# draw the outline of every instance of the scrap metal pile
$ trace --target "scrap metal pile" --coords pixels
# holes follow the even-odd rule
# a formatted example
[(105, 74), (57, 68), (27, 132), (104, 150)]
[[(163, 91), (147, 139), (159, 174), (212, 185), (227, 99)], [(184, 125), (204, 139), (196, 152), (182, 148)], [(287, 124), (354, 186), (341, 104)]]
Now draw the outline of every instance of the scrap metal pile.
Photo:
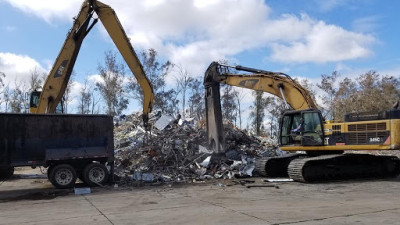
[(229, 179), (234, 177), (253, 176), (254, 162), (256, 157), (267, 156), (273, 156), (278, 155), (276, 145), (268, 138), (259, 138), (248, 135), (244, 132), (234, 128), (233, 126), (225, 125), (225, 137), (227, 145), (227, 151), (223, 154), (213, 154), (207, 147), (207, 142), (206, 131), (197, 125), (200, 124), (192, 120), (179, 120), (167, 115), (153, 118), (151, 130), (147, 134), (141, 124), (141, 116), (138, 114), (133, 114), (118, 121), (115, 125), (115, 174), (121, 178), (120, 183), (129, 185), (139, 181), (148, 182), (192, 182), (206, 179), (221, 178)]

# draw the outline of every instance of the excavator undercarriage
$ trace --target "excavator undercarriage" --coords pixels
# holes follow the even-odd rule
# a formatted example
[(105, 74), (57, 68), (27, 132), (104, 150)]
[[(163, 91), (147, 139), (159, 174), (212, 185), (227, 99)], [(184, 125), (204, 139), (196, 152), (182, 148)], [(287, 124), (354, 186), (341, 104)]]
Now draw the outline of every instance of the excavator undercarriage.
[(261, 175), (267, 177), (287, 177), (299, 182), (312, 182), (331, 181), (367, 178), (388, 178), (400, 176), (400, 159), (394, 156), (363, 154), (347, 154), (330, 154), (310, 157), (305, 154), (290, 154), (286, 156), (269, 158), (264, 158), (256, 160), (256, 171)]

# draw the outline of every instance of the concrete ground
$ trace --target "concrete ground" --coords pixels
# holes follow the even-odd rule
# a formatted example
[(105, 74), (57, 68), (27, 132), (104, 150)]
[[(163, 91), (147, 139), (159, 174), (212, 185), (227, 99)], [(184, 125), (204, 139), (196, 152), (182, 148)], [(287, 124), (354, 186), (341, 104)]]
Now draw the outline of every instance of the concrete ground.
[[(249, 179), (256, 183), (236, 184), (230, 180), (216, 180), (205, 183), (201, 183), (181, 185), (169, 185), (146, 187), (118, 187), (92, 188), (90, 194), (82, 195), (75, 195), (73, 190), (55, 190), (39, 170), (16, 171), (18, 179), (0, 182), (0, 224), (103, 224), (302, 224), (400, 224), (400, 207), (399, 194), (400, 178), (384, 180), (376, 180), (344, 182), (337, 182), (325, 184), (306, 184), (291, 182), (283, 182), (267, 183), (261, 178)], [(266, 187), (246, 187), (250, 185), (266, 185)]]

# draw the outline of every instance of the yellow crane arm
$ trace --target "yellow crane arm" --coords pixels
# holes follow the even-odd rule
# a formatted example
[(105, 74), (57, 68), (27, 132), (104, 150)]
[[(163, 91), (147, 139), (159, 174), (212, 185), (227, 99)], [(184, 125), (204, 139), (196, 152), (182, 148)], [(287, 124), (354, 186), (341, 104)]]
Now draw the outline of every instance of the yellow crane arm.
[(43, 86), (39, 101), (36, 110), (31, 113), (54, 113), (56, 108), (64, 93), (71, 75), (79, 51), (84, 38), (93, 26), (96, 21), (89, 27), (90, 20), (94, 12), (86, 0), (82, 5), (81, 9), (78, 15), (75, 19), (72, 28), (68, 33), (66, 39), (46, 80)]
[(132, 72), (137, 80), (140, 86), (142, 87), (144, 99), (143, 100), (143, 115), (147, 121), (148, 115), (151, 111), (152, 107), (154, 103), (154, 95), (152, 87), (150, 82), (145, 73), (141, 63), (132, 46), (129, 39), (124, 30), (114, 10), (109, 6), (105, 4), (98, 1), (94, 1), (94, 9), (99, 18), (104, 26), (126, 62)]
[(64, 93), (83, 40), (88, 33), (97, 21), (96, 18), (90, 26), (89, 24), (91, 19), (94, 12), (95, 12), (120, 52), (142, 89), (144, 97), (143, 104), (143, 116), (145, 124), (147, 123), (148, 115), (151, 111), (154, 100), (154, 94), (151, 84), (144, 71), (142, 65), (123, 28), (114, 10), (109, 6), (99, 1), (93, 0), (86, 0), (83, 3), (80, 11), (70, 31), (51, 71), (45, 82), (36, 113), (52, 113), (54, 112)]
[(225, 76), (227, 78), (220, 83), (228, 84), (228, 85), (246, 88), (253, 90), (266, 92), (276, 96), (282, 99), (288, 103), (293, 109), (298, 110), (313, 108), (316, 108), (315, 104), (310, 96), (307, 91), (298, 84), (293, 81), (288, 79), (289, 78), (282, 77), (276, 74), (272, 75), (261, 74), (259, 75), (254, 74), (252, 75), (238, 75), (230, 74)]
[[(216, 152), (224, 152), (225, 144), (223, 133), (222, 117), (220, 93), (220, 84), (225, 84), (254, 90), (258, 90), (266, 92), (281, 98), (295, 110), (312, 109), (316, 109), (317, 107), (308, 91), (299, 84), (288, 75), (281, 73), (266, 71), (239, 66), (228, 66), (213, 62), (208, 68), (205, 74), (204, 81), (204, 85), (206, 89), (206, 95), (205, 99), (206, 105), (206, 124), (208, 138), (210, 147)], [(229, 68), (231, 67), (238, 70), (254, 73), (249, 75), (241, 75), (230, 73)]]
[[(213, 80), (220, 83), (258, 91), (261, 91), (269, 93), (282, 99), (295, 110), (313, 109), (317, 107), (308, 91), (288, 75), (283, 73), (266, 71), (250, 68), (239, 66), (228, 66), (215, 63), (209, 66), (214, 68), (215, 66), (214, 73), (207, 73), (205, 79), (206, 80)], [(237, 70), (252, 72), (254, 74), (249, 74), (241, 75), (224, 72), (224, 67), (231, 67)], [(211, 71), (210, 67), (208, 70)]]

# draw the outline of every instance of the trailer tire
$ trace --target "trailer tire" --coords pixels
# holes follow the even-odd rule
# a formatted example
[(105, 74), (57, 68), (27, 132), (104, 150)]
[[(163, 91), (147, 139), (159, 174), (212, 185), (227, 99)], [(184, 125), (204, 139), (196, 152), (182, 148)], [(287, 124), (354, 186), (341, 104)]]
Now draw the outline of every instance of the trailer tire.
[(54, 166), (50, 171), (49, 178), (50, 182), (57, 188), (64, 189), (73, 187), (75, 184), (77, 177), (75, 169), (70, 165), (68, 164), (61, 164)]
[(6, 168), (1, 168), (0, 171), (0, 180), (3, 180), (11, 178), (14, 174), (14, 167), (4, 167)]
[(49, 166), (47, 169), (47, 177), (50, 181), (50, 177), (51, 171), (54, 167), (55, 166)]
[(106, 166), (102, 164), (98, 163), (90, 163), (84, 168), (83, 173), (83, 179), (86, 184), (90, 186), (104, 185), (108, 181), (109, 173), (109, 172)]

